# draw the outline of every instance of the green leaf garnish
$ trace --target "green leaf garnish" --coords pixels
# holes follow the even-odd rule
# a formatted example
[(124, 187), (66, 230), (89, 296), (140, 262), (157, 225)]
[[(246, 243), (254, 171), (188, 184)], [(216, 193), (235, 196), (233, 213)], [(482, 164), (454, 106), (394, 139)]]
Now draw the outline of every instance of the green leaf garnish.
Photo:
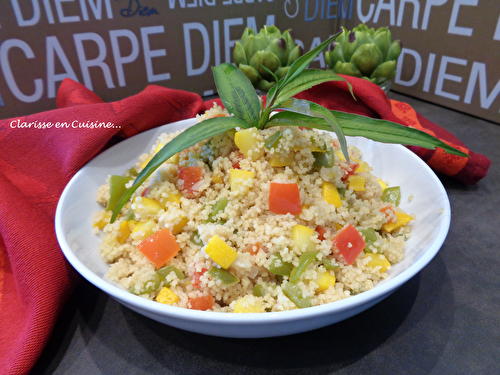
[[(297, 94), (318, 84), (329, 81), (345, 80), (331, 71), (323, 71), (305, 68), (341, 33), (337, 33), (295, 61), (282, 79), (278, 80), (268, 93), (265, 107), (261, 109), (261, 103), (250, 81), (241, 71), (232, 65), (225, 63), (212, 68), (215, 82), (220, 99), (232, 117), (219, 117), (206, 120), (186, 129), (163, 147), (149, 162), (137, 176), (132, 186), (125, 192), (117, 203), (110, 221), (114, 222), (125, 204), (139, 187), (170, 157), (204, 140), (231, 129), (255, 127), (261, 129), (277, 126), (302, 126), (335, 132), (347, 161), (349, 160), (345, 135), (354, 136), (362, 136), (376, 141), (388, 143), (399, 143), (433, 149), (440, 147), (450, 154), (467, 157), (468, 155), (421, 131), (391, 122), (343, 112), (331, 111), (316, 103), (292, 98)], [(353, 97), (352, 86), (346, 81)], [(282, 110), (272, 117), (271, 112)]]

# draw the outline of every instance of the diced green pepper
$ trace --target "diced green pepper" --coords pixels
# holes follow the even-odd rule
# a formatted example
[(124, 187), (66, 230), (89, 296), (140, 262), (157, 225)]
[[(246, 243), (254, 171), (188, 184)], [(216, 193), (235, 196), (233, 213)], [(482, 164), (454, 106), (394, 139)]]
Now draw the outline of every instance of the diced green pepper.
[(334, 151), (331, 147), (324, 152), (312, 152), (313, 155), (315, 159), (314, 166), (318, 168), (322, 167), (326, 167), (328, 168), (334, 166)]
[(257, 297), (264, 297), (264, 296), (266, 293), (264, 286), (262, 284), (258, 284), (254, 286), (253, 291), (253, 295)]
[(336, 189), (338, 190), (340, 196), (343, 197), (345, 196), (346, 188), (341, 187)]
[(159, 269), (157, 272), (161, 280), (165, 282), (165, 286), (168, 287), (171, 285), (166, 281), (166, 277), (172, 272), (174, 272), (179, 280), (183, 280), (184, 276), (183, 272), (176, 268), (175, 266), (170, 265)]
[(326, 258), (324, 259), (323, 260), (323, 265), (327, 270), (331, 270), (335, 271), (336, 270), (340, 267), (338, 263), (332, 261), (331, 259)]
[(198, 231), (194, 231), (190, 237), (190, 240), (192, 244), (202, 247), (204, 245), (201, 239), (200, 238)]
[(127, 189), (125, 186), (131, 179), (131, 177), (128, 177), (116, 175), (111, 175), (109, 179), (110, 191), (109, 199), (107, 205), (106, 210), (111, 211), (115, 209), (116, 205), (120, 199)]
[(397, 187), (389, 187), (383, 190), (382, 197), (382, 201), (386, 202), (387, 203), (391, 203), (395, 205), (395, 206), (399, 206), (401, 195), (400, 186), (395, 186)]
[(127, 172), (128, 176), (133, 177), (135, 178), (138, 174), (137, 170), (133, 167), (131, 167), (131, 168), (127, 170)]
[(125, 222), (126, 221), (133, 220), (134, 218), (134, 213), (132, 209), (129, 209), (124, 217)]
[(215, 278), (221, 280), (224, 284), (229, 285), (235, 284), (236, 283), (240, 281), (239, 278), (228, 271), (222, 268), (220, 268), (213, 266), (213, 268), (212, 266), (208, 272), (208, 274), (209, 274)]
[(293, 268), (293, 267), (292, 263), (284, 262), (280, 254), (273, 254), (271, 264), (268, 270), (272, 273), (276, 275), (285, 276), (289, 276)]
[(224, 211), (228, 203), (228, 198), (220, 198), (212, 207), (212, 209), (207, 219), (203, 220), (203, 224), (211, 223), (215, 223), (216, 222), (215, 218), (219, 213)]
[(278, 130), (272, 135), (267, 138), (264, 143), (265, 147), (269, 149), (277, 147), (281, 138), (282, 138), (282, 132)]
[(299, 258), (299, 264), (298, 266), (293, 268), (290, 274), (290, 282), (292, 283), (296, 283), (299, 279), (301, 275), (305, 270), (310, 263), (315, 259), (318, 252), (316, 251), (308, 251), (303, 253), (302, 253)]
[(154, 291), (159, 288), (161, 281), (160, 276), (156, 273), (155, 273), (152, 278), (152, 279), (147, 282), (145, 286), (142, 289), (138, 290), (135, 287), (135, 285), (130, 288), (129, 292), (136, 295), (139, 295), (153, 292)]
[[(369, 247), (375, 245), (373, 245), (377, 240), (376, 232), (374, 228), (367, 228), (365, 229), (359, 230), (366, 244), (365, 249), (364, 247), (364, 252), (371, 253), (373, 253), (373, 250)], [(380, 249), (380, 246), (375, 246), (378, 249)]]
[(311, 299), (308, 297), (304, 297), (300, 288), (296, 285), (292, 283), (289, 282), (282, 285), (282, 289), (285, 295), (299, 308), (306, 308), (311, 306)]

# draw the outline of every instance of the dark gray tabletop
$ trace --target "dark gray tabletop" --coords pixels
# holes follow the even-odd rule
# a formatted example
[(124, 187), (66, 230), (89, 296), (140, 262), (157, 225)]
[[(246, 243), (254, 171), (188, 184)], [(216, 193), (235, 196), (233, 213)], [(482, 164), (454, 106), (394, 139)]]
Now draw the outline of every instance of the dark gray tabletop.
[(407, 102), (425, 117), (450, 131), (475, 152), (484, 154), (493, 161), (487, 176), (475, 186), (465, 186), (446, 177), (440, 177), (451, 201), (452, 219), (449, 235), (439, 253), (421, 272), (386, 299), (370, 309), (345, 321), (311, 332), (284, 337), (263, 339), (229, 339), (205, 336), (175, 329), (144, 317), (124, 307), (84, 280), (80, 282), (60, 317), (50, 340), (32, 373), (80, 374), (380, 374), (500, 374), (500, 222), (498, 215), (500, 204), (500, 126), (483, 120), (391, 92), (390, 98)]

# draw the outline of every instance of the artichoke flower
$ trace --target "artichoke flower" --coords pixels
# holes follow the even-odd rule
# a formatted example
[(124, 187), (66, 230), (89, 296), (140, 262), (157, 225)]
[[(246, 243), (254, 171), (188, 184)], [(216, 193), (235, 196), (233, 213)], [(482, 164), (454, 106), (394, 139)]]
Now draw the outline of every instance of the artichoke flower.
[(336, 73), (362, 78), (379, 85), (392, 79), (396, 73), (396, 62), (401, 52), (401, 44), (399, 40), (392, 42), (391, 31), (386, 27), (382, 27), (376, 30), (369, 28), (364, 24), (360, 24), (351, 31), (349, 31), (343, 27), (343, 31), (336, 40), (329, 46), (329, 50), (325, 54), (325, 59), (330, 68)]
[(257, 35), (253, 28), (245, 28), (240, 42), (236, 41), (233, 56), (235, 64), (245, 75), (251, 82), (254, 87), (262, 91), (268, 91), (275, 83), (274, 78), (270, 71), (280, 79), (285, 76), (293, 62), (302, 55), (303, 51), (301, 45), (296, 45), (291, 33), (290, 29), (281, 33), (277, 27), (273, 25), (263, 27)]

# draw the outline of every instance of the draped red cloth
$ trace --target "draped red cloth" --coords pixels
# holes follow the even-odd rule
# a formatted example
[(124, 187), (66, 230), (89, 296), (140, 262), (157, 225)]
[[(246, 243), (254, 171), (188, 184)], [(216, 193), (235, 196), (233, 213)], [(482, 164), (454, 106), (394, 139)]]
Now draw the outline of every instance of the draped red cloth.
[[(56, 205), (64, 188), (74, 174), (96, 155), (111, 145), (148, 129), (195, 116), (212, 106), (212, 102), (206, 102), (197, 94), (150, 85), (141, 93), (116, 102), (105, 103), (95, 94), (79, 83), (66, 79), (61, 84), (57, 97), (57, 109), (45, 112), (0, 121), (0, 374), (19, 374), (29, 372), (43, 350), (58, 316), (78, 278), (74, 271), (64, 258), (56, 239), (54, 225)], [(486, 157), (469, 150), (450, 133), (422, 117), (407, 104), (388, 100), (384, 93), (376, 86), (363, 80), (349, 78), (358, 101), (353, 101), (345, 83), (331, 82), (314, 87), (299, 96), (319, 103), (331, 109), (347, 111), (385, 119), (412, 126), (428, 132), (457, 147), (469, 154), (469, 159), (448, 155), (441, 151), (431, 151), (413, 147), (412, 149), (434, 169), (467, 184), (474, 184), (486, 175), (490, 162)], [(108, 128), (90, 129), (77, 126), (93, 122), (105, 122), (110, 124)]]

